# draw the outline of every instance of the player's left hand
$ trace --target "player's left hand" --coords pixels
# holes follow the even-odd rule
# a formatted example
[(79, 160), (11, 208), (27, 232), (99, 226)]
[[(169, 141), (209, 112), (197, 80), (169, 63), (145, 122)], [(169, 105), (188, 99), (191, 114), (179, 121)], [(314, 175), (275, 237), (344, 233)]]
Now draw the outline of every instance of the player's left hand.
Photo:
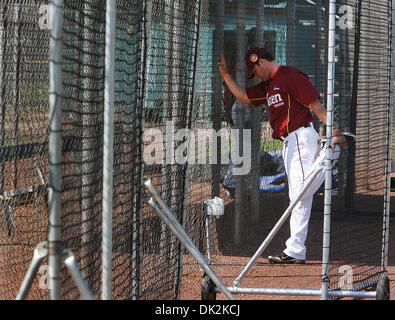
[(225, 78), (229, 73), (226, 62), (224, 55), (221, 52), (218, 64), (219, 70), (222, 77)]

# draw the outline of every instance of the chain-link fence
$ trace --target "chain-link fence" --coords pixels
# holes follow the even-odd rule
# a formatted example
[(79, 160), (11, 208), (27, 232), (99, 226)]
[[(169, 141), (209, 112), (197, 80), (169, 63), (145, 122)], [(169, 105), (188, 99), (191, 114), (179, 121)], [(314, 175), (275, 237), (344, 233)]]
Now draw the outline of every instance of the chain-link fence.
[[(152, 209), (145, 203), (143, 182), (149, 177), (202, 253), (207, 253), (206, 218), (203, 211), (204, 201), (218, 196), (225, 200), (225, 215), (219, 219), (208, 217), (212, 266), (219, 268), (223, 257), (248, 256), (255, 251), (289, 203), (286, 181), (281, 157), (282, 141), (272, 139), (267, 109), (236, 103), (220, 76), (217, 65), (220, 54), (224, 54), (233, 76), (241, 85), (250, 86), (256, 82), (245, 80), (244, 53), (253, 46), (265, 46), (280, 64), (294, 66), (307, 73), (321, 95), (321, 104), (326, 105), (328, 46), (328, 1), (281, 0), (239, 1), (211, 0), (189, 1), (136, 1), (116, 0), (114, 123), (112, 298), (117, 299), (175, 299), (179, 297), (182, 280), (198, 267)], [(389, 226), (383, 223), (383, 211), (388, 213), (389, 203), (385, 201), (388, 166), (388, 143), (390, 135), (390, 66), (391, 2), (343, 0), (337, 2), (335, 109), (334, 118), (342, 130), (354, 133), (357, 139), (343, 151), (334, 175), (330, 286), (338, 289), (341, 268), (345, 265), (352, 267), (355, 283), (362, 283), (375, 277), (383, 270), (383, 259), (386, 254), (383, 237)], [(49, 184), (48, 140), (50, 115), (48, 105), (50, 14), (48, 1), (11, 0), (0, 3), (0, 136), (1, 256), (0, 297), (7, 300), (15, 297), (36, 245), (48, 237), (47, 191)], [(75, 253), (80, 269), (95, 297), (99, 299), (102, 288), (102, 216), (105, 41), (105, 0), (76, 1), (64, 0), (62, 84), (64, 89), (62, 99), (62, 245)], [(246, 175), (229, 178), (232, 129), (251, 129), (251, 150), (244, 149), (252, 170)], [(314, 201), (307, 257), (311, 264), (321, 264), (323, 196), (320, 189)], [(46, 259), (27, 298), (44, 299), (48, 296)], [(61, 271), (62, 299), (79, 299), (79, 292), (66, 270)], [(287, 223), (267, 251), (280, 249), (289, 232)], [(296, 278), (321, 278), (319, 271), (313, 274), (284, 275), (290, 288)], [(316, 119), (315, 126), (323, 137), (326, 128)]]

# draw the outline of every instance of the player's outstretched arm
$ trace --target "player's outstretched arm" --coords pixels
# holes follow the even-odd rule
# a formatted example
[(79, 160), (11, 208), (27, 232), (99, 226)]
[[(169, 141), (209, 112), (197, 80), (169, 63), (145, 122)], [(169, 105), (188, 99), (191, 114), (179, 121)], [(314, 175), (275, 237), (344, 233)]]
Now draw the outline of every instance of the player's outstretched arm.
[[(318, 99), (309, 104), (308, 108), (310, 108), (317, 117), (325, 124), (327, 124), (327, 111), (321, 104)], [(347, 143), (346, 139), (341, 132), (338, 127), (334, 124), (333, 125), (333, 132), (332, 145), (338, 145), (342, 149), (345, 147)]]
[(245, 88), (243, 88), (238, 85), (230, 74), (228, 70), (224, 56), (221, 53), (220, 58), (220, 59), (218, 63), (219, 70), (221, 75), (226, 83), (229, 89), (236, 98), (241, 102), (245, 104), (247, 104), (251, 103), (250, 99), (248, 97)]

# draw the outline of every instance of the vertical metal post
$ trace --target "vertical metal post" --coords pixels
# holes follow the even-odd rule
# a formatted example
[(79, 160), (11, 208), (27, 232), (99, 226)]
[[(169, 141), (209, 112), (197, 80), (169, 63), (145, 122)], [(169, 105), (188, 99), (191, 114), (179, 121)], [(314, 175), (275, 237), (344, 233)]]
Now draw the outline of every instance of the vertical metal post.
[[(12, 94), (13, 98), (12, 103), (14, 116), (12, 138), (12, 143), (17, 144), (19, 143), (18, 139), (20, 114), (20, 82), (21, 60), (21, 34), (20, 30), (23, 22), (23, 14), (21, 14), (21, 9), (22, 5), (18, 3), (12, 6), (13, 10), (12, 19), (12, 23), (15, 27), (12, 44), (13, 48), (13, 87)], [(16, 158), (12, 161), (13, 165), (13, 172), (14, 176), (13, 183), (16, 190), (18, 182), (18, 162)]]
[(101, 25), (96, 25), (95, 18), (102, 14), (100, 1), (94, 0), (95, 1), (84, 2), (82, 6), (83, 12), (83, 51), (84, 51), (82, 71), (83, 101), (81, 108), (82, 116), (81, 162), (81, 207), (82, 216), (81, 229), (81, 244), (82, 250), (81, 259), (82, 271), (85, 278), (90, 282), (89, 275), (92, 271), (93, 265), (88, 262), (95, 242), (93, 238), (94, 226), (94, 194), (98, 190), (97, 186), (94, 182), (97, 176), (97, 162), (95, 159), (96, 153), (99, 148), (99, 141), (95, 138), (100, 121), (95, 113), (99, 111), (99, 105), (96, 94), (96, 69), (97, 63), (96, 31)]
[[(352, 94), (350, 106), (350, 131), (352, 134), (356, 134), (356, 128), (357, 108), (358, 102), (359, 80), (360, 73), (359, 71), (360, 67), (361, 41), (361, 26), (362, 4), (363, 0), (356, 0), (356, 10), (354, 47), (353, 66), (352, 89)], [(354, 140), (348, 145), (347, 162), (347, 174), (345, 183), (344, 204), (345, 208), (351, 208), (353, 207), (355, 187), (355, 166), (356, 144)]]
[[(223, 53), (224, 47), (224, 25), (225, 5), (224, 0), (216, 0), (215, 3), (216, 8), (215, 17), (214, 43), (213, 62), (216, 64), (219, 60), (220, 54)], [(221, 117), (223, 84), (222, 78), (219, 74), (218, 68), (214, 68), (213, 87), (212, 119), (213, 123), (213, 128), (217, 133), (221, 128)], [(220, 196), (220, 176), (221, 164), (218, 162), (221, 157), (221, 144), (217, 143), (217, 164), (212, 164), (212, 197)], [(215, 144), (217, 141), (212, 140)]]
[[(339, 113), (339, 127), (343, 130), (348, 130), (348, 122), (347, 118), (349, 114), (348, 110), (349, 106), (347, 96), (351, 90), (350, 89), (349, 84), (350, 82), (348, 72), (349, 61), (348, 36), (348, 30), (343, 26), (338, 29), (339, 37), (339, 56), (338, 60), (339, 76), (339, 107), (338, 105)], [(344, 197), (345, 187), (345, 171), (347, 167), (344, 160), (345, 156), (344, 153), (339, 160), (337, 164), (338, 174), (338, 193), (339, 197)], [(340, 0), (340, 6), (346, 5), (347, 0)], [(344, 201), (343, 204), (344, 207)]]
[[(259, 47), (263, 47), (264, 45), (264, 15), (265, 9), (264, 11), (265, 1), (267, 0), (258, 0), (257, 3), (256, 24), (256, 28), (255, 45)], [(273, 55), (275, 55), (275, 52), (272, 52)]]
[[(245, 87), (246, 81), (246, 75), (244, 59), (244, 55), (246, 51), (246, 36), (245, 31), (246, 27), (245, 22), (245, 5), (243, 1), (238, 1), (237, 6), (236, 45), (236, 81), (241, 87)], [(235, 229), (235, 243), (242, 243), (242, 226), (245, 206), (246, 190), (246, 184), (247, 182), (244, 176), (239, 175), (235, 175), (236, 186), (235, 191), (235, 217), (234, 221)], [(245, 111), (246, 105), (238, 102), (236, 112), (236, 129), (239, 129), (238, 134), (239, 138), (238, 141), (239, 145), (235, 150), (239, 152), (239, 155), (244, 153), (243, 138), (243, 131), (245, 128)], [(236, 147), (232, 144), (232, 148)]]
[(389, 97), (389, 101), (387, 117), (388, 130), (387, 133), (387, 155), (385, 167), (386, 169), (386, 174), (384, 202), (383, 229), (382, 258), (382, 271), (387, 271), (388, 261), (389, 228), (391, 189), (391, 180), (392, 148), (392, 132), (393, 126), (392, 122), (393, 118), (394, 90), (393, 82), (395, 78), (395, 41), (394, 37), (395, 31), (395, 0), (391, 0), (391, 12), (390, 41), (390, 52)]
[(53, 25), (51, 30), (49, 60), (49, 119), (50, 123), (49, 142), (49, 161), (50, 165), (49, 172), (49, 179), (50, 183), (48, 199), (49, 215), (49, 232), (48, 241), (49, 269), (48, 278), (50, 299), (55, 300), (60, 299), (60, 279), (59, 275), (60, 271), (62, 245), (61, 240), (61, 170), (62, 166), (61, 131), (62, 99), (63, 94), (62, 73), (62, 46), (63, 40), (62, 36), (63, 24), (63, 0), (52, 0), (51, 5), (51, 12), (53, 16)]
[[(192, 63), (193, 67), (190, 71), (191, 78), (193, 81), (188, 94), (188, 99), (186, 123), (186, 128), (191, 129), (192, 125), (192, 114), (194, 110), (195, 97), (197, 78), (197, 67), (199, 52), (199, 48), (201, 28), (201, 9), (203, 0), (199, 0), (193, 5), (192, 9), (195, 16), (195, 25), (194, 30), (196, 34), (193, 41), (193, 52), (192, 56), (193, 58)], [(183, 203), (182, 206), (182, 216), (181, 223), (184, 228), (188, 217), (187, 214), (188, 190), (190, 175), (189, 159), (191, 153), (195, 152), (195, 147), (192, 143), (191, 138), (191, 131), (189, 129), (187, 139), (188, 146), (187, 153), (187, 162), (184, 171)], [(205, 221), (206, 225), (207, 245), (208, 258), (211, 263), (209, 232), (209, 221), (207, 215)], [(178, 288), (181, 281), (183, 257), (182, 248), (180, 246), (179, 272), (177, 279), (177, 286)], [(179, 299), (179, 289), (176, 298)]]
[(296, 0), (287, 0), (287, 18), (286, 16), (287, 24), (287, 51), (286, 53), (287, 65), (291, 66), (294, 65), (295, 61), (295, 25), (296, 19), (295, 21)]
[(104, 100), (104, 121), (103, 144), (103, 186), (102, 239), (103, 244), (102, 261), (103, 272), (102, 275), (102, 300), (111, 300), (112, 294), (112, 209), (113, 203), (112, 199), (113, 191), (113, 163), (114, 113), (114, 88), (115, 56), (115, 34), (116, 4), (115, 0), (106, 0), (106, 26), (105, 49), (105, 77)]
[(141, 194), (143, 183), (143, 140), (144, 117), (143, 116), (145, 108), (146, 99), (145, 99), (147, 79), (149, 70), (147, 63), (148, 55), (148, 44), (150, 35), (152, 16), (152, 11), (153, 1), (143, 1), (138, 8), (141, 10), (141, 39), (140, 64), (138, 77), (140, 80), (139, 95), (134, 116), (134, 127), (136, 140), (134, 145), (136, 150), (133, 157), (134, 165), (133, 171), (135, 176), (133, 190), (133, 208), (132, 221), (133, 223), (132, 238), (132, 294), (131, 299), (138, 300), (141, 296), (141, 275), (143, 248), (142, 243), (143, 227), (142, 225)]
[[(5, 43), (5, 16), (4, 12), (6, 7), (4, 4), (0, 4), (0, 145), (5, 146), (5, 118), (6, 114), (5, 101), (5, 75), (4, 64), (5, 48), (6, 50)], [(0, 194), (4, 193), (3, 192), (4, 186), (4, 166), (2, 162), (0, 165)]]
[[(181, 193), (183, 180), (175, 178), (183, 176), (182, 172), (184, 169), (176, 163), (175, 152), (178, 146), (174, 138), (174, 134), (183, 127), (183, 119), (182, 114), (184, 106), (180, 106), (182, 91), (181, 85), (182, 77), (180, 71), (183, 68), (181, 59), (174, 59), (174, 55), (182, 55), (183, 51), (183, 44), (180, 38), (182, 32), (180, 29), (183, 25), (182, 21), (185, 10), (185, 2), (178, 0), (170, 2), (165, 1), (164, 8), (167, 17), (164, 21), (165, 27), (165, 67), (168, 73), (167, 93), (165, 96), (163, 105), (166, 124), (166, 138), (171, 140), (166, 142), (166, 163), (162, 170), (163, 173), (162, 182), (164, 194), (172, 209), (178, 207), (182, 198)], [(163, 223), (161, 238), (162, 247), (170, 252), (165, 258), (172, 265), (178, 265), (181, 248), (173, 235), (168, 233), (167, 227)], [(178, 270), (169, 270), (169, 276), (177, 281), (177, 274)], [(175, 282), (175, 297), (178, 293), (178, 286)], [(167, 132), (170, 127), (172, 132)]]
[[(172, 118), (172, 109), (173, 107), (171, 99), (172, 85), (173, 81), (172, 72), (173, 49), (172, 26), (174, 24), (173, 9), (168, 0), (163, 3), (163, 9), (165, 17), (163, 21), (164, 37), (163, 43), (164, 49), (163, 64), (164, 74), (170, 75), (163, 80), (163, 121), (165, 125), (164, 146), (165, 144), (165, 161), (162, 167), (162, 195), (167, 203), (171, 203), (172, 173), (171, 168), (174, 163), (174, 128)], [(168, 264), (168, 257), (170, 257), (170, 235), (164, 222), (161, 226), (160, 243), (160, 251), (164, 253), (161, 259), (163, 259), (163, 265)], [(155, 15), (159, 14), (156, 12), (151, 12)]]
[(132, 223), (133, 227), (132, 234), (132, 294), (131, 299), (138, 300), (141, 296), (141, 262), (143, 251), (142, 244), (142, 236), (143, 230), (141, 222), (141, 217), (142, 213), (140, 209), (141, 194), (141, 190), (143, 183), (143, 165), (142, 161), (143, 145), (142, 139), (144, 123), (143, 116), (143, 112), (145, 104), (146, 81), (148, 69), (146, 63), (148, 49), (147, 45), (150, 29), (152, 5), (152, 1), (143, 1), (139, 8), (141, 11), (141, 41), (140, 64), (138, 77), (140, 81), (138, 101), (136, 105), (136, 110), (134, 116), (134, 127), (136, 140), (134, 145), (136, 150), (133, 156), (134, 166), (133, 206)]
[(208, 275), (228, 299), (234, 300), (233, 296), (228, 289), (216, 275), (207, 263), (203, 256), (193, 242), (179, 223), (177, 219), (171, 210), (165, 202), (160, 196), (158, 192), (152, 184), (151, 180), (147, 180), (144, 184), (152, 196), (148, 202), (158, 213), (162, 219), (178, 239), (185, 247), (194, 257)]
[(315, 31), (314, 35), (315, 45), (315, 67), (314, 84), (320, 94), (323, 90), (322, 79), (320, 76), (323, 72), (323, 48), (324, 39), (323, 32), (324, 28), (323, 23), (322, 0), (316, 0), (315, 13)]
[(327, 144), (325, 164), (325, 184), (324, 207), (323, 245), (322, 272), (322, 277), (321, 300), (328, 300), (329, 279), (328, 277), (329, 265), (330, 239), (331, 210), (332, 182), (332, 163), (333, 151), (331, 146), (333, 119), (334, 97), (335, 58), (335, 33), (336, 23), (335, 19), (336, 7), (336, 0), (330, 0), (329, 7), (329, 23), (328, 46), (328, 69), (327, 92), (327, 129), (326, 127)]
[[(167, 202), (174, 205), (172, 199), (174, 187), (175, 172), (177, 168), (175, 164), (175, 148), (174, 134), (179, 128), (179, 111), (178, 101), (179, 75), (174, 69), (178, 67), (178, 63), (174, 61), (174, 54), (180, 54), (180, 45), (179, 33), (177, 29), (177, 25), (181, 8), (179, 1), (172, 2), (164, 1), (164, 13), (166, 18), (163, 21), (165, 33), (164, 46), (164, 66), (165, 74), (169, 75), (165, 80), (163, 84), (163, 109), (164, 121), (166, 124), (166, 134), (164, 137), (166, 149), (165, 164), (162, 168), (162, 177), (163, 195)], [(166, 234), (166, 227), (164, 223), (162, 233)], [(165, 236), (168, 242), (167, 236)]]
[[(251, 146), (252, 150), (251, 165), (251, 181), (247, 181), (252, 184), (251, 188), (251, 213), (253, 221), (258, 221), (260, 213), (260, 197), (259, 182), (261, 162), (261, 151), (260, 147), (261, 131), (261, 124), (262, 114), (260, 109), (250, 104), (250, 119), (249, 119), (251, 131)], [(256, 25), (254, 46), (260, 47), (264, 47), (264, 10), (265, 0), (259, 0), (257, 2)]]
[[(191, 109), (191, 102), (186, 105), (182, 104), (184, 94), (182, 86), (183, 80), (181, 71), (184, 67), (181, 59), (174, 59), (174, 55), (172, 58), (172, 68), (171, 72), (172, 76), (175, 81), (172, 85), (172, 119), (174, 121), (175, 133), (184, 128), (187, 124), (188, 115)], [(190, 2), (176, 0), (173, 1), (174, 19), (172, 26), (172, 46), (173, 54), (182, 55), (185, 51), (185, 47), (181, 38), (184, 18), (184, 14), (189, 11)], [(171, 167), (171, 177), (184, 177), (172, 183), (171, 198), (171, 205), (175, 208), (182, 208), (184, 204), (184, 195), (180, 192), (185, 189), (185, 176), (187, 169), (187, 163), (183, 166), (177, 163)], [(171, 256), (176, 266), (174, 273), (175, 289), (175, 297), (179, 296), (180, 281), (181, 273), (181, 263), (182, 247), (172, 235), (171, 248)], [(183, 209), (177, 218), (183, 223)], [(179, 146), (177, 141), (176, 149)], [(186, 141), (190, 141), (189, 136)]]

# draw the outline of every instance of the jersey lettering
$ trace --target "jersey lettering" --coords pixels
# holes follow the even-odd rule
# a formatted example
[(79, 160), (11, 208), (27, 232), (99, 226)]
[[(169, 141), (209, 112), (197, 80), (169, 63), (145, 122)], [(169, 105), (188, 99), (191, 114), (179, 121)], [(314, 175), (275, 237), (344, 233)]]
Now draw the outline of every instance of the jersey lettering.
[(278, 139), (306, 125), (314, 119), (311, 112), (307, 106), (316, 99), (320, 99), (320, 95), (311, 83), (307, 75), (294, 67), (281, 66), (277, 71), (270, 81), (263, 81), (252, 87), (246, 88), (247, 94), (252, 103), (257, 106), (264, 104), (268, 104), (270, 115), (270, 121), (273, 131), (272, 138)]
[(271, 107), (272, 105), (277, 108), (285, 104), (284, 103), (280, 94), (276, 94), (267, 98), (268, 106)]

